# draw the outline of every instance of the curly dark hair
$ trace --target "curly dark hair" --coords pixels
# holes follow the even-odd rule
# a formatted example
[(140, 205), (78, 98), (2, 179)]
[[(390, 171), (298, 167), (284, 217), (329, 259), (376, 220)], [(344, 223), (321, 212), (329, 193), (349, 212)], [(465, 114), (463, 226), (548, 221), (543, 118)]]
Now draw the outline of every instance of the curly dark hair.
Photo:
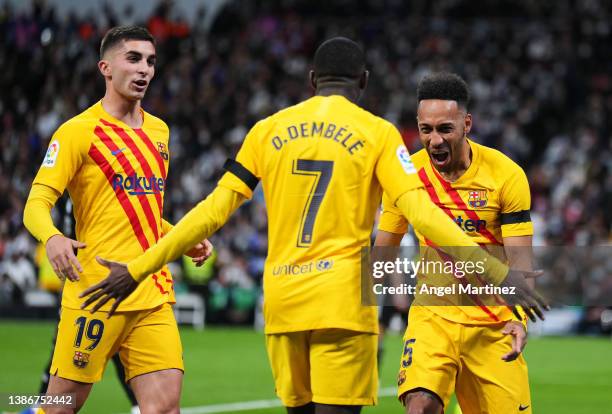
[(458, 74), (443, 72), (431, 74), (423, 78), (420, 82), (417, 89), (417, 98), (418, 102), (429, 99), (454, 100), (462, 108), (467, 109), (470, 99), (470, 92), (467, 84)]

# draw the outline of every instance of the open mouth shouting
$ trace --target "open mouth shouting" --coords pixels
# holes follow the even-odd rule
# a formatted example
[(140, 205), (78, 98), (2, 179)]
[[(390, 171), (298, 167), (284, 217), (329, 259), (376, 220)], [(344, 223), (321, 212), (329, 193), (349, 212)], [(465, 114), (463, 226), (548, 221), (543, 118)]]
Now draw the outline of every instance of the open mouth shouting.
[(443, 167), (447, 166), (450, 162), (451, 156), (450, 158), (450, 153), (449, 149), (431, 149), (430, 152), (431, 159), (435, 166), (439, 167)]

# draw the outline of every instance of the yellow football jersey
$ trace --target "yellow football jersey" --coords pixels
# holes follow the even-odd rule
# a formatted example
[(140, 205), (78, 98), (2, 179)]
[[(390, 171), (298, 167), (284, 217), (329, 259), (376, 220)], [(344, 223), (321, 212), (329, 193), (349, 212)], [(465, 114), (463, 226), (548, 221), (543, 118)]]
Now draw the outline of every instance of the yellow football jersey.
[[(520, 167), (501, 152), (468, 140), (472, 153), (472, 161), (466, 172), (456, 181), (452, 183), (447, 182), (433, 166), (425, 149), (420, 150), (412, 156), (412, 160), (425, 187), (432, 201), (442, 209), (467, 234), (497, 257), (503, 260), (503, 237), (533, 235), (533, 227), (530, 217), (530, 191), (526, 175)], [(474, 297), (477, 306), (430, 306), (432, 311), (450, 320), (463, 323), (492, 323), (513, 318), (511, 312), (504, 306), (485, 306)], [(402, 214), (385, 195), (383, 199), (383, 210), (378, 228), (384, 231), (399, 234), (407, 232), (408, 223)], [(432, 244), (416, 231), (421, 246), (432, 246)], [(415, 303), (419, 303), (418, 294)]]
[[(49, 186), (62, 193), (67, 189), (74, 205), (77, 240), (86, 243), (87, 247), (78, 251), (78, 259), (84, 269), (79, 282), (66, 282), (63, 293), (62, 306), (78, 310), (83, 300), (77, 296), (88, 287), (99, 282), (108, 275), (108, 269), (97, 263), (96, 256), (119, 262), (126, 262), (138, 256), (161, 237), (163, 200), (169, 163), (168, 143), (169, 135), (168, 127), (162, 120), (142, 111), (144, 123), (140, 129), (134, 129), (109, 115), (99, 102), (65, 123), (54, 134), (34, 183)], [(169, 270), (165, 267), (145, 281), (119, 306), (118, 311), (149, 309), (174, 299), (173, 283)], [(112, 301), (103, 306), (101, 310), (109, 310)]]
[(257, 123), (247, 135), (234, 164), (227, 167), (234, 174), (225, 174), (218, 184), (250, 197), (259, 179), (262, 183), (268, 215), (269, 248), (264, 271), (264, 312), (266, 334), (328, 328), (340, 328), (363, 332), (378, 332), (376, 307), (361, 305), (360, 256), (361, 248), (369, 245), (375, 214), (380, 204), (383, 186), (394, 200), (407, 191), (422, 186), (397, 129), (384, 119), (375, 116), (340, 96), (315, 96), (299, 104), (281, 111)]

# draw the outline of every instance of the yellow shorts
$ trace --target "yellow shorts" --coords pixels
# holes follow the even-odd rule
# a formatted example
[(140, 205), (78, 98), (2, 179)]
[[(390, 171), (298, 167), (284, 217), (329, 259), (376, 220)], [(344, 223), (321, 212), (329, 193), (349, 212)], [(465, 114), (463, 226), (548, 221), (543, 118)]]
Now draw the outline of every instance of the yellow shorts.
[(62, 308), (60, 318), (56, 343), (50, 373), (63, 378), (86, 383), (94, 383), (101, 379), (108, 361), (117, 351), (125, 370), (126, 381), (136, 376), (155, 371), (174, 368), (184, 370), (182, 358), (182, 348), (178, 329), (171, 306), (167, 303), (152, 309), (116, 313), (108, 320), (106, 312), (97, 312), (93, 315), (84, 310)]
[(339, 329), (322, 329), (316, 330), (266, 335), (266, 345), (275, 383), (276, 393), (286, 407), (297, 407), (311, 402), (335, 405), (374, 405), (377, 401), (378, 374), (376, 357), (378, 335)]
[(506, 322), (490, 325), (467, 325), (449, 321), (437, 315), (425, 307), (415, 306), (410, 309), (407, 329), (404, 338), (404, 345), (398, 378), (398, 396), (415, 389), (426, 389), (436, 394), (446, 407), (454, 391), (464, 414), (481, 413), (498, 414), (517, 413), (531, 413), (531, 405), (527, 366), (522, 354), (514, 361), (508, 363), (500, 358), (511, 350), (511, 336), (500, 333)]

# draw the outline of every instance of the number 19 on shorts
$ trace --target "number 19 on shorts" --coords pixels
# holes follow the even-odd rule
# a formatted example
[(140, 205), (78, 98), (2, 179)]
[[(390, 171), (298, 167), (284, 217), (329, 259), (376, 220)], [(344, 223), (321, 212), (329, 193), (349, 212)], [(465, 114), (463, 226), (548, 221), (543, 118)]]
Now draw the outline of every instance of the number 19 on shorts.
[(84, 337), (85, 336), (88, 342), (85, 350), (92, 351), (97, 347), (102, 337), (104, 330), (104, 323), (98, 319), (93, 319), (87, 320), (87, 318), (83, 316), (77, 318), (75, 322), (76, 330), (74, 345), (75, 348), (80, 348)]

